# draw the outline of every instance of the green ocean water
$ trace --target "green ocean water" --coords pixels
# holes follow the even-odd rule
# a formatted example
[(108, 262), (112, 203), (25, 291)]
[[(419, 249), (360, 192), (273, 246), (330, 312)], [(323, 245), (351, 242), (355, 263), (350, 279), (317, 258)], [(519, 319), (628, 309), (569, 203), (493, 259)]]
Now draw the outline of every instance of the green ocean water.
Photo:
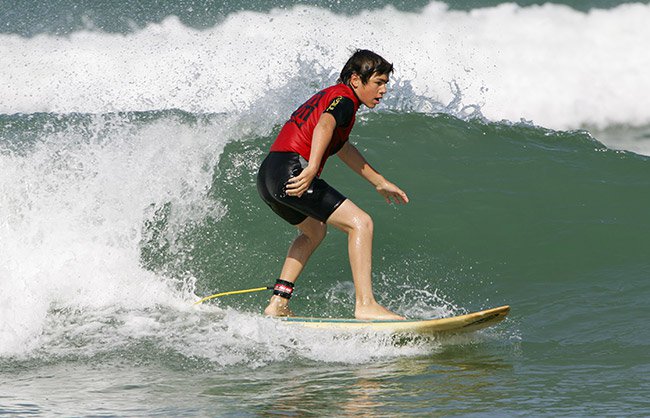
[[(509, 50), (469, 41), (468, 23), (498, 22), (513, 49), (520, 44), (519, 19), (531, 19), (549, 40), (565, 23), (542, 29), (561, 17), (620, 29), (622, 39), (648, 5), (588, 2), (577, 6), (479, 3), (456, 4), (354, 3), (355, 13), (341, 13), (344, 3), (329, 3), (306, 12), (292, 4), (222, 4), (200, 19), (184, 17), (179, 8), (217, 7), (207, 3), (150, 4), (129, 24), (119, 18), (131, 9), (121, 2), (101, 12), (95, 4), (60, 2), (33, 8), (17, 2), (3, 20), (0, 117), (0, 416), (648, 416), (650, 331), (647, 326), (650, 268), (650, 203), (650, 115), (644, 112), (644, 95), (625, 90), (628, 81), (641, 92), (645, 79), (633, 63), (602, 61), (600, 68), (611, 84), (606, 84), (573, 49), (584, 45), (572, 37), (561, 54), (541, 41), (535, 48), (525, 45), (509, 64), (540, 87), (507, 91), (509, 99), (501, 103), (498, 91), (513, 87), (483, 68), (470, 67), (479, 50), (488, 50), (496, 61)], [(459, 34), (447, 27), (433, 44), (445, 44), (451, 67), (425, 53), (434, 32), (386, 40), (387, 54), (404, 58), (386, 99), (376, 111), (361, 110), (350, 139), (378, 171), (409, 193), (409, 205), (391, 205), (333, 156), (322, 177), (370, 214), (374, 219), (373, 285), (379, 302), (412, 318), (443, 317), (506, 304), (513, 308), (508, 319), (494, 328), (463, 336), (402, 341), (380, 333), (349, 334), (290, 328), (260, 315), (269, 295), (262, 293), (225, 297), (197, 307), (192, 302), (207, 294), (273, 284), (295, 230), (270, 211), (256, 194), (256, 170), (287, 116), (311, 93), (335, 79), (338, 39), (313, 30), (312, 16), (324, 22), (346, 22), (345, 37), (369, 19), (390, 16), (396, 28), (421, 28), (422, 20), (461, 21)], [(291, 308), (302, 316), (352, 317), (354, 294), (344, 235), (332, 228), (298, 281)], [(564, 85), (563, 65), (575, 69), (611, 99), (597, 106), (578, 80)], [(558, 58), (553, 71), (528, 68), (526, 60), (539, 55)], [(266, 53), (269, 69), (284, 61), (287, 71), (261, 71), (257, 57)], [(282, 19), (308, 22), (300, 28), (280, 26)], [(559, 96), (544, 84), (548, 79), (565, 90)], [(295, 32), (305, 37), (304, 44), (290, 46)], [(50, 20), (30, 17), (54, 8)], [(627, 91), (629, 106), (614, 93)]]
[[(323, 176), (371, 214), (376, 224), (374, 275), (376, 295), (390, 308), (414, 317), (439, 316), (510, 303), (513, 314), (504, 324), (476, 335), (440, 340), (420, 340), (401, 346), (382, 335), (351, 336), (300, 332), (293, 334), (258, 315), (268, 296), (257, 294), (219, 299), (214, 308), (197, 311), (163, 303), (129, 308), (54, 307), (48, 314), (41, 344), (35, 350), (2, 358), (2, 414), (71, 415), (359, 415), (640, 415), (646, 410), (648, 347), (650, 340), (645, 322), (648, 262), (648, 157), (608, 149), (584, 131), (557, 132), (522, 124), (465, 121), (446, 115), (388, 113), (367, 114), (351, 138), (380, 171), (406, 189), (412, 201), (407, 206), (390, 206), (338, 162), (331, 162)], [(262, 136), (253, 136), (226, 144), (212, 175), (208, 197), (226, 209), (220, 217), (176, 222), (172, 213), (187, 210), (171, 201), (162, 202), (143, 225), (140, 258), (144, 268), (186, 283), (189, 271), (199, 294), (271, 284), (295, 231), (275, 218), (257, 197), (253, 181), (257, 167), (279, 127)], [(299, 281), (292, 308), (303, 315), (351, 316), (353, 296), (344, 235), (332, 230)], [(181, 114), (143, 114), (131, 117), (130, 124), (180, 123), (192, 130), (210, 129), (221, 117), (197, 119)], [(77, 131), (89, 118), (78, 116), (67, 120)], [(26, 132), (38, 126), (26, 122), (19, 130)], [(25, 116), (13, 116), (11, 126)]]

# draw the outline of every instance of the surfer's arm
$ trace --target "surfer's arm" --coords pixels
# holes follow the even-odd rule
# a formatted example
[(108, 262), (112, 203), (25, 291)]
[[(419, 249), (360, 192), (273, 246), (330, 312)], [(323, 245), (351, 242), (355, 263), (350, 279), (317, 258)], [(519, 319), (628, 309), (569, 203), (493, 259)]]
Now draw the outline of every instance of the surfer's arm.
[(370, 165), (356, 147), (349, 142), (346, 142), (337, 154), (341, 160), (355, 172), (372, 184), (375, 188), (386, 200), (389, 204), (393, 201), (396, 203), (408, 203), (409, 199), (405, 192), (397, 186), (386, 179)]
[(336, 126), (336, 119), (329, 113), (323, 113), (320, 118), (313, 132), (309, 161), (307, 166), (298, 176), (290, 178), (286, 187), (286, 193), (291, 196), (296, 196), (300, 197), (309, 187), (311, 183), (318, 173), (319, 168), (323, 157), (332, 138), (334, 130)]

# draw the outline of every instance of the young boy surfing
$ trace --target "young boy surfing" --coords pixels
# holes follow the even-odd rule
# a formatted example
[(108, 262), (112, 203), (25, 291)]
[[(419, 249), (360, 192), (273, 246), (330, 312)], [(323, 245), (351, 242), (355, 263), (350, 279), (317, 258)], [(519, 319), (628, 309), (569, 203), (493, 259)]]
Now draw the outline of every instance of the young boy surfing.
[(372, 168), (356, 148), (348, 142), (358, 108), (361, 104), (373, 109), (380, 102), (387, 90), (387, 84), (394, 67), (382, 57), (369, 50), (357, 50), (349, 59), (342, 70), (337, 84), (317, 93), (295, 111), (282, 128), (260, 168), (257, 179), (257, 188), (262, 198), (275, 213), (299, 229), (300, 234), (291, 245), (269, 304), (264, 311), (265, 315), (278, 316), (293, 315), (288, 306), (295, 282), (310, 257), (325, 236), (328, 224), (348, 234), (348, 249), (355, 290), (355, 318), (360, 319), (404, 319), (378, 304), (374, 298), (371, 275), (373, 222), (369, 215), (319, 177), (328, 157), (335, 154), (355, 172), (371, 183), (387, 202), (404, 203), (409, 202), (407, 194)]

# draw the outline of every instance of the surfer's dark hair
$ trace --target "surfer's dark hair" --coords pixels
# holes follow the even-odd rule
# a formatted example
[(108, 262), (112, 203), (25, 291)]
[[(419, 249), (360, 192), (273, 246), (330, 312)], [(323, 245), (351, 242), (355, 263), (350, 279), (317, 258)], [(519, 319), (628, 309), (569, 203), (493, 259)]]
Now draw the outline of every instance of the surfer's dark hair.
[(348, 60), (342, 70), (339, 77), (338, 83), (349, 84), (351, 76), (356, 73), (364, 84), (366, 84), (373, 74), (390, 75), (393, 71), (393, 65), (389, 62), (379, 55), (369, 50), (357, 49)]

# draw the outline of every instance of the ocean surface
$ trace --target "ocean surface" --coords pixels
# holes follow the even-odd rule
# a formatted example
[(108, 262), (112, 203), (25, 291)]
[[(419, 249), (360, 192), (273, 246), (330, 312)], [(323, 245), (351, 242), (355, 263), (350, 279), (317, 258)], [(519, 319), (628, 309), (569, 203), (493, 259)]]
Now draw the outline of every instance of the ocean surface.
[[(0, 416), (553, 416), (650, 416), (650, 61), (650, 5), (646, 2), (433, 1), (178, 1), (104, 2), (60, 0), (43, 2), (0, 1)], [(258, 198), (254, 182), (257, 168), (288, 115), (310, 95), (333, 82), (354, 47), (374, 49), (396, 65), (387, 98), (375, 110), (361, 109), (351, 139), (374, 167), (409, 193), (409, 205), (389, 205), (365, 182), (333, 157), (322, 176), (374, 217), (375, 227), (373, 278), (378, 301), (411, 318), (443, 317), (508, 304), (513, 308), (508, 319), (496, 327), (465, 336), (398, 341), (381, 333), (350, 334), (290, 328), (260, 315), (269, 293), (227, 296), (196, 307), (193, 302), (209, 294), (273, 284), (295, 230), (275, 216)], [(350, 317), (353, 313), (353, 291), (344, 234), (331, 230), (298, 282), (291, 307), (302, 316)]]

